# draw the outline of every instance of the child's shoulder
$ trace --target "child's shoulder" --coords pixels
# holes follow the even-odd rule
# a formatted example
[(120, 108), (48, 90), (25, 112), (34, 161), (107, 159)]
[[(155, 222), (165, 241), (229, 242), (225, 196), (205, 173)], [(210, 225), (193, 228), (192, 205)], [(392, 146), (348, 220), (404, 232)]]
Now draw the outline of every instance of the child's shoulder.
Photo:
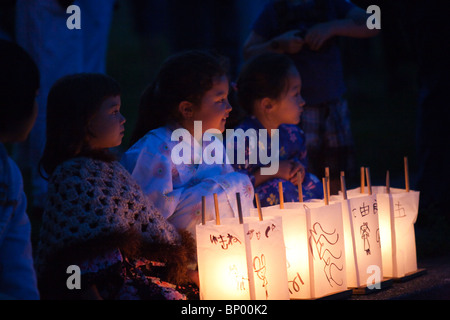
[(57, 179), (79, 179), (84, 180), (91, 177), (100, 177), (106, 174), (114, 172), (126, 172), (126, 170), (118, 161), (114, 160), (106, 160), (96, 159), (88, 157), (77, 157), (65, 161), (57, 167), (52, 175), (52, 180)]
[(171, 141), (172, 130), (168, 127), (161, 127), (156, 129), (155, 129), (148, 132), (128, 149), (127, 153), (134, 151), (150, 148), (161, 145)]

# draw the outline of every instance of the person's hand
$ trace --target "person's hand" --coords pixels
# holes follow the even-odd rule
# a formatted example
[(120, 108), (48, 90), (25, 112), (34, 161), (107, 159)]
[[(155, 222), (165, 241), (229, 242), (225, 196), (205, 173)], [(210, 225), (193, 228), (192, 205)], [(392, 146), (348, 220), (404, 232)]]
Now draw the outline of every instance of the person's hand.
[[(300, 163), (295, 161), (292, 161), (291, 178), (288, 180), (292, 183), (297, 186), (297, 185), (302, 184), (305, 177), (305, 170), (304, 166)], [(298, 180), (298, 176), (297, 173), (300, 173), (300, 180)]]
[(290, 160), (281, 160), (279, 163), (279, 168), (275, 178), (278, 178), (283, 179), (288, 181), (290, 180), (292, 176), (293, 162)]
[(296, 35), (299, 31), (300, 30), (291, 30), (273, 39), (273, 41), (280, 47), (278, 48), (284, 52), (282, 53), (293, 54), (298, 53), (302, 48), (305, 42), (306, 41), (302, 38)]
[(305, 42), (311, 50), (316, 51), (320, 49), (327, 40), (334, 36), (333, 29), (333, 25), (327, 22), (325, 23), (321, 23), (317, 24), (310, 28), (308, 30), (305, 36)]

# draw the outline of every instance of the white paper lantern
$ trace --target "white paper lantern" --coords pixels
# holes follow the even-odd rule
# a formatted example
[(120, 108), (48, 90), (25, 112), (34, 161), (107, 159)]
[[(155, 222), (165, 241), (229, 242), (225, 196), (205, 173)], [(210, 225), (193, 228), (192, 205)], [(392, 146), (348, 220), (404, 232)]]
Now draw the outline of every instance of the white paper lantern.
[(308, 244), (310, 251), (310, 259), (309, 259), (311, 283), (311, 290), (313, 298), (317, 298), (347, 290), (344, 234), (342, 216), (342, 208), (340, 203), (335, 203), (316, 207), (307, 204), (306, 211), (308, 231)]
[(420, 192), (411, 190), (407, 193), (405, 189), (390, 188), (390, 193), (388, 194), (385, 187), (376, 187), (375, 189), (378, 205), (379, 212), (380, 234), (382, 244), (383, 266), (384, 276), (397, 278), (402, 277), (409, 273), (417, 271), (416, 247), (414, 225), (417, 219)]
[(203, 225), (198, 225), (196, 229), (197, 253), (200, 288), (200, 299), (205, 300), (250, 300), (250, 288), (248, 274), (248, 269), (244, 226), (240, 224), (227, 224), (217, 225), (212, 220)]
[[(308, 299), (324, 297), (347, 289), (345, 269), (345, 253), (341, 205), (324, 205), (324, 201), (314, 201), (310, 202), (300, 203), (285, 202), (281, 210), (279, 205), (262, 208), (263, 215), (282, 216), (283, 230), (286, 250), (289, 290), (291, 299)], [(256, 208), (250, 214), (256, 215)]]
[(198, 264), (200, 284), (200, 298), (207, 300), (214, 299), (221, 300), (234, 299), (232, 300), (245, 299), (272, 300), (289, 299), (288, 283), (286, 265), (286, 257), (282, 221), (280, 217), (264, 217), (263, 221), (253, 217), (243, 217), (240, 222), (237, 218), (222, 218), (219, 226), (212, 220), (203, 225), (198, 225), (196, 229)]
[[(355, 288), (367, 285), (373, 285), (382, 281), (383, 277), (381, 245), (379, 221), (379, 206), (375, 195), (360, 194), (359, 189), (349, 190), (347, 200), (343, 200), (341, 196), (332, 197), (332, 200), (339, 200), (342, 206), (344, 218), (345, 243), (346, 249), (347, 279), (349, 288)], [(372, 271), (375, 266), (378, 272), (376, 278), (372, 276)]]
[[(307, 233), (306, 214), (302, 203), (296, 203), (288, 202), (284, 204), (284, 209), (280, 209), (280, 205), (276, 205), (262, 208), (263, 217), (271, 216), (282, 217), (282, 222), (287, 264), (284, 266), (287, 271), (287, 282), (291, 299), (311, 299), (311, 291), (309, 269), (309, 252), (307, 240)], [(257, 216), (257, 209), (251, 209), (251, 215)]]

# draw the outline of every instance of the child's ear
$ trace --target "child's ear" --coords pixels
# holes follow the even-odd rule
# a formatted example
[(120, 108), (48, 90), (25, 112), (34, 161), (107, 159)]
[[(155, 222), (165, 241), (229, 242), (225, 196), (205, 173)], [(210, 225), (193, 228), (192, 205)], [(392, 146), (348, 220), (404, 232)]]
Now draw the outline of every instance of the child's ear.
[(179, 103), (178, 109), (184, 120), (185, 119), (192, 119), (193, 115), (194, 108), (192, 103), (187, 101), (183, 101)]
[(274, 101), (271, 99), (267, 97), (261, 100), (261, 104), (260, 105), (263, 111), (266, 112), (271, 112), (274, 108)]

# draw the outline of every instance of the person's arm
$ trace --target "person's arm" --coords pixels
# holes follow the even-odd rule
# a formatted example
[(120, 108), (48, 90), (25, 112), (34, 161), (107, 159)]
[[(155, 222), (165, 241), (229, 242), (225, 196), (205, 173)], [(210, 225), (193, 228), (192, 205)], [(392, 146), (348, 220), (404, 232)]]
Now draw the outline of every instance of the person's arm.
[(340, 36), (358, 38), (367, 38), (375, 36), (379, 33), (379, 29), (367, 29), (366, 23), (367, 15), (360, 7), (354, 7), (349, 11), (344, 19), (339, 19), (317, 24), (309, 28), (305, 37), (305, 41), (312, 50), (319, 50), (327, 40), (335, 36)]
[(259, 54), (268, 52), (283, 53), (293, 54), (298, 52), (303, 48), (304, 41), (298, 34), (299, 30), (291, 30), (269, 40), (259, 35), (253, 31), (251, 32), (244, 45), (244, 58), (248, 59)]
[(293, 183), (297, 181), (296, 173), (302, 168), (298, 165), (292, 160), (282, 160), (279, 164), (279, 169), (277, 173), (273, 175), (262, 175), (259, 168), (253, 173), (254, 179), (254, 183), (255, 187), (256, 187), (272, 179), (279, 178), (289, 181), (293, 182)]
[(369, 29), (366, 24), (367, 16), (365, 11), (358, 7), (354, 7), (354, 8), (350, 10), (344, 19), (336, 20), (329, 22), (333, 30), (333, 35), (338, 36), (342, 36), (358, 38), (366, 38), (375, 36), (379, 33), (379, 29)]

